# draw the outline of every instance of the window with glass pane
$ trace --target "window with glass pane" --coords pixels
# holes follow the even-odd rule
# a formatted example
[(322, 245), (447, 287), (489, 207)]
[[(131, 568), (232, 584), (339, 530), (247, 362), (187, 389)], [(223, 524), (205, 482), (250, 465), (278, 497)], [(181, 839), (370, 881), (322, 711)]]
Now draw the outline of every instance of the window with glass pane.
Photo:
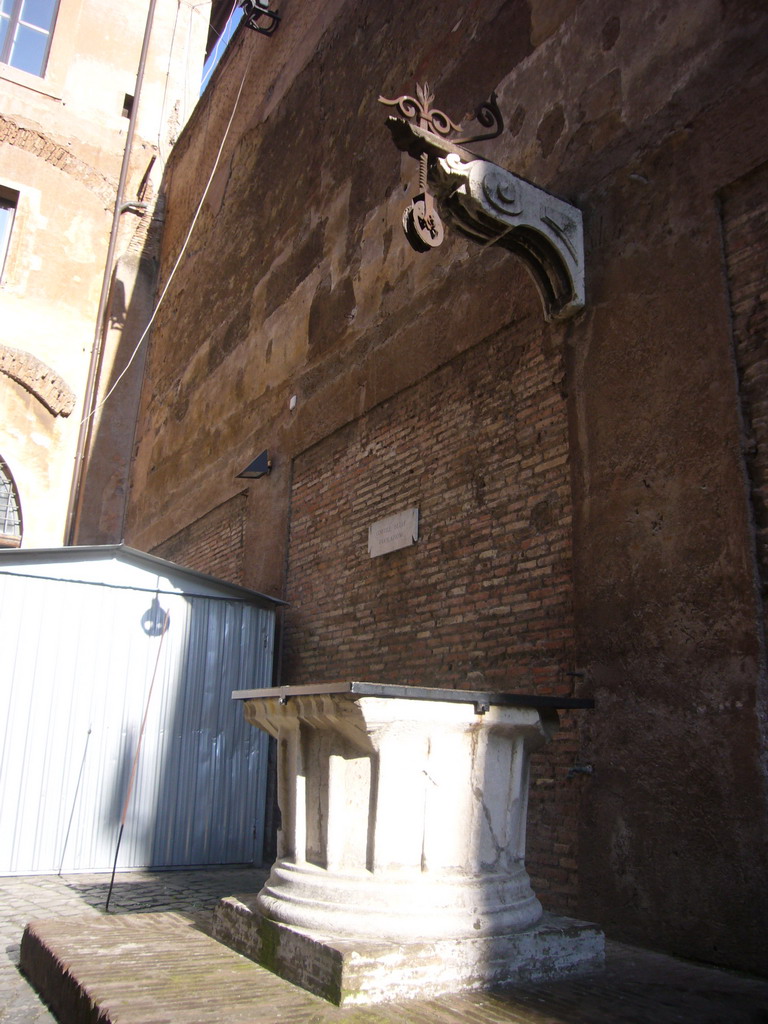
[(50, 41), (58, 6), (58, 0), (0, 0), (0, 62), (4, 63), (37, 76), (44, 74), (50, 45)]
[(0, 187), (0, 283), (3, 277), (5, 262), (9, 247), (12, 227), (18, 200), (18, 193)]
[(17, 547), (21, 545), (22, 529), (21, 515), (18, 495), (13, 478), (6, 464), (0, 458), (0, 547)]

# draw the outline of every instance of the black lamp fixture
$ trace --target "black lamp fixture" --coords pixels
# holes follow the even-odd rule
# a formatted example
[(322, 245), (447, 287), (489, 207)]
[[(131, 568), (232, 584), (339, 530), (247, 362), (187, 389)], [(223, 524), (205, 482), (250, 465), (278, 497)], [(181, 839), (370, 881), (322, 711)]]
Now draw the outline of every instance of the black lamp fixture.
[(244, 13), (243, 19), (247, 27), (270, 37), (276, 30), (280, 21), (280, 16), (269, 8), (269, 0), (240, 0), (240, 6)]
[(264, 450), (235, 478), (252, 479), (258, 479), (271, 472), (272, 465), (272, 461), (269, 456), (268, 450)]

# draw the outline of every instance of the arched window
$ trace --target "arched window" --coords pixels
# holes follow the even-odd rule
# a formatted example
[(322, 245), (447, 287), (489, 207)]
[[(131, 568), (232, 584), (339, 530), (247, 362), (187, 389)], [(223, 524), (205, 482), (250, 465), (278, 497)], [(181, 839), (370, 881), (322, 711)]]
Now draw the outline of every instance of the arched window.
[(21, 543), (22, 533), (22, 520), (18, 492), (10, 470), (5, 462), (0, 457), (0, 548), (19, 547)]

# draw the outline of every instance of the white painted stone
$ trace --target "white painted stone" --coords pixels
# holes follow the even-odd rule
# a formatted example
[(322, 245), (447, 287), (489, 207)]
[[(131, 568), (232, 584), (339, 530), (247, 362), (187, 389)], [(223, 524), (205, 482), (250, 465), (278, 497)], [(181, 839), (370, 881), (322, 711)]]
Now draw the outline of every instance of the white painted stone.
[(308, 930), (279, 924), (264, 918), (256, 907), (255, 897), (223, 898), (214, 910), (213, 936), (290, 981), (338, 1005), (362, 1005), (414, 998), (430, 998), (446, 993), (541, 980), (554, 980), (603, 968), (604, 936), (594, 924), (546, 914), (532, 927), (502, 935), (476, 938), (411, 941), (347, 939), (320, 935)]
[(547, 320), (567, 319), (585, 307), (585, 286), (583, 230), (582, 214), (577, 208), (489, 161), (478, 159), (468, 159), (454, 151), (435, 161), (430, 170), (446, 218), (462, 233), (484, 245), (495, 243), (509, 248), (522, 257), (539, 291)]
[(279, 802), (282, 818), (278, 857), (257, 906), (271, 920), (344, 937), (419, 939), (497, 934), (530, 926), (542, 915), (523, 866), (529, 754), (549, 739), (555, 720), (544, 721), (536, 709), (493, 706), (484, 714), (475, 714), (473, 704), (324, 694), (294, 696), (282, 705), (277, 698), (246, 701), (245, 711), (248, 721), (269, 731), (279, 743)]
[[(525, 949), (523, 973), (534, 976), (539, 953), (544, 974), (563, 957), (547, 953), (553, 933), (531, 938), (543, 911), (531, 888), (524, 862), (530, 754), (550, 739), (557, 726), (557, 711), (529, 706), (506, 706), (492, 702), (371, 696), (309, 688), (282, 688), (275, 697), (256, 690), (243, 704), (248, 722), (269, 732), (278, 742), (278, 798), (282, 819), (277, 859), (266, 884), (247, 910), (255, 937), (230, 941), (226, 934), (245, 928), (241, 919), (235, 927), (230, 909), (220, 937), (239, 949), (251, 942), (255, 958), (262, 960), (261, 949), (296, 949), (299, 938), (329, 964), (313, 973), (332, 976), (342, 942), (348, 962), (337, 980), (342, 989), (375, 992), (377, 983), (366, 987), (355, 950), (368, 963), (371, 976), (381, 973), (371, 950), (379, 944), (408, 974), (416, 991), (431, 992), (448, 963), (457, 989), (499, 979), (499, 966), (491, 968), (490, 951)], [(586, 924), (563, 963), (573, 970), (582, 962), (594, 963), (597, 930)], [(304, 986), (304, 966), (288, 957), (278, 972)], [(410, 950), (422, 966), (414, 973), (408, 965)], [(526, 934), (530, 939), (511, 942), (510, 936)]]
[(583, 218), (579, 209), (491, 161), (484, 160), (448, 139), (397, 117), (391, 117), (387, 122), (397, 146), (416, 158), (428, 156), (428, 180), (444, 219), (462, 234), (482, 245), (498, 244), (522, 259), (537, 286), (547, 320), (566, 320), (581, 311), (585, 303), (585, 272)]
[(376, 522), (369, 527), (368, 540), (368, 550), (371, 558), (410, 546), (418, 541), (418, 530), (419, 512), (418, 508), (411, 508), (392, 515)]

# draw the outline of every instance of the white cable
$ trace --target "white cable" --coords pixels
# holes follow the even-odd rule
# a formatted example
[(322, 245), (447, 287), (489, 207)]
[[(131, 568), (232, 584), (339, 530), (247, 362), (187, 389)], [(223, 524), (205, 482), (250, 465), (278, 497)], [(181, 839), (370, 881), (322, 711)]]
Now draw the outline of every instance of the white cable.
[[(165, 117), (168, 98), (168, 93), (174, 49), (178, 32), (180, 11), (183, 5), (190, 12), (187, 24), (186, 59), (184, 66), (184, 77), (181, 94), (183, 106), (179, 113), (179, 123), (185, 125), (187, 118), (187, 108), (186, 104), (189, 91), (190, 67), (192, 59), (192, 47), (191, 42), (193, 18), (203, 16), (199, 10), (200, 6), (210, 8), (212, 0), (201, 0), (197, 3), (192, 3), (187, 0), (177, 0), (177, 6), (168, 54), (168, 63), (165, 74), (165, 81), (161, 111), (157, 129), (157, 151), (161, 166), (165, 167), (168, 158), (164, 152), (165, 144), (162, 137), (163, 130), (169, 128)], [(207, 77), (200, 82), (200, 94), (207, 79), (215, 68), (218, 58), (208, 70)], [(218, 52), (223, 34), (214, 29), (217, 39), (213, 53)], [(233, 4), (225, 26), (230, 22), (238, 4), (238, 0), (233, 0)], [(170, 144), (169, 154), (173, 144)]]
[(250, 68), (251, 58), (249, 57), (237, 94), (233, 108), (208, 179), (184, 241), (167, 281), (158, 299), (150, 318), (135, 347), (128, 361), (102, 400), (81, 422), (85, 422), (96, 414), (106, 403), (132, 364), (153, 323), (182, 259), (216, 171), (239, 103), (247, 74)]

